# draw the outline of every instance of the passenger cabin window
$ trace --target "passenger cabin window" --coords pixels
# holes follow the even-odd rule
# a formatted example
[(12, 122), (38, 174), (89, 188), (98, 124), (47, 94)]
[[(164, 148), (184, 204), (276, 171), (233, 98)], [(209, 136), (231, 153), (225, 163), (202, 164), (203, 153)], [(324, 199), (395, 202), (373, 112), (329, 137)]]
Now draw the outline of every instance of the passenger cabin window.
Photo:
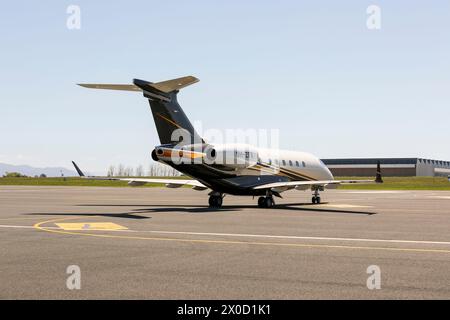
[(270, 165), (272, 165), (272, 160), (270, 158), (268, 161), (269, 166)]
[(289, 161), (289, 164), (292, 168), (293, 164), (293, 163), (290, 159)]
[(300, 162), (296, 161), (296, 166), (299, 167), (300, 167), (299, 163)]
[(282, 161), (283, 166), (286, 166), (286, 162), (287, 161), (283, 160)]
[(302, 161), (302, 166), (305, 167), (306, 167), (306, 165), (305, 161)]

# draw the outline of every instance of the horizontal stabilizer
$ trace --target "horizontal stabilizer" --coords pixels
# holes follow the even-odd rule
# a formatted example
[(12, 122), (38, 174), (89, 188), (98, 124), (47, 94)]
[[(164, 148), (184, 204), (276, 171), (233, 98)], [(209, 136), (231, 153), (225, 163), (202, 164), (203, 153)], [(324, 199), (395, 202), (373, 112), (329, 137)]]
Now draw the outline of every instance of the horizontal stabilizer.
[(134, 85), (118, 84), (78, 84), (78, 85), (86, 88), (97, 89), (115, 90), (126, 91), (141, 91), (143, 90)]
[(145, 81), (137, 79), (133, 80), (135, 84), (78, 84), (78, 85), (86, 88), (97, 89), (115, 90), (126, 91), (152, 91), (156, 90), (162, 93), (168, 93), (179, 90), (190, 85), (195, 83), (200, 80), (192, 76), (187, 76), (185, 77), (154, 83)]
[(200, 80), (192, 76), (185, 76), (187, 77), (183, 77), (175, 79), (150, 84), (148, 85), (164, 93), (169, 93), (173, 91), (179, 90), (183, 88), (193, 84), (199, 81)]

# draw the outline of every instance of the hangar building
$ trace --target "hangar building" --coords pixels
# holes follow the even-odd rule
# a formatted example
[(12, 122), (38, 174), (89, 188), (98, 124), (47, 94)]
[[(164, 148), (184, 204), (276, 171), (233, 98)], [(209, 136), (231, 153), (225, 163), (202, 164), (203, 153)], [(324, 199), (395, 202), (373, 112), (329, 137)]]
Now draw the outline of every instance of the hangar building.
[(363, 177), (375, 176), (377, 163), (380, 160), (382, 175), (385, 176), (450, 176), (450, 161), (435, 160), (419, 158), (349, 158), (347, 159), (321, 159), (335, 176), (365, 176)]

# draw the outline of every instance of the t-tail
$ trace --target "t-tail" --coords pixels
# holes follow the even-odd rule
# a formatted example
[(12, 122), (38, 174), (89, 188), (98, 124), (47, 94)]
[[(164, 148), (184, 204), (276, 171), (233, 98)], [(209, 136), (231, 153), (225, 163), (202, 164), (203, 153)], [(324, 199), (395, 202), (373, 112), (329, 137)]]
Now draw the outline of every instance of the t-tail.
[(198, 134), (180, 106), (177, 100), (177, 95), (180, 89), (186, 87), (199, 81), (198, 79), (192, 76), (179, 78), (155, 83), (137, 79), (133, 79), (133, 84), (128, 85), (114, 84), (78, 84), (86, 88), (144, 92), (142, 94), (148, 99), (161, 144), (188, 144), (203, 143), (202, 139)]

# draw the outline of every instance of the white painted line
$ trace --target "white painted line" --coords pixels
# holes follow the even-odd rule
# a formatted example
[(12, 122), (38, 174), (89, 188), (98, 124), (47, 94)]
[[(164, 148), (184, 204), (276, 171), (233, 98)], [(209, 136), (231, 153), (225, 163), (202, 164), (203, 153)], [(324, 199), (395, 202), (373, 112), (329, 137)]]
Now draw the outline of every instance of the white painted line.
[(324, 237), (316, 237), (294, 236), (272, 235), (251, 234), (217, 233), (186, 232), (182, 231), (167, 231), (145, 230), (140, 231), (138, 230), (114, 230), (120, 232), (150, 233), (165, 234), (171, 234), (192, 235), (215, 236), (240, 237), (268, 238), (279, 239), (292, 239), (305, 240), (340, 241), (369, 242), (403, 243), (422, 244), (431, 244), (450, 245), (450, 242), (436, 241), (407, 240), (381, 239), (348, 238)]

